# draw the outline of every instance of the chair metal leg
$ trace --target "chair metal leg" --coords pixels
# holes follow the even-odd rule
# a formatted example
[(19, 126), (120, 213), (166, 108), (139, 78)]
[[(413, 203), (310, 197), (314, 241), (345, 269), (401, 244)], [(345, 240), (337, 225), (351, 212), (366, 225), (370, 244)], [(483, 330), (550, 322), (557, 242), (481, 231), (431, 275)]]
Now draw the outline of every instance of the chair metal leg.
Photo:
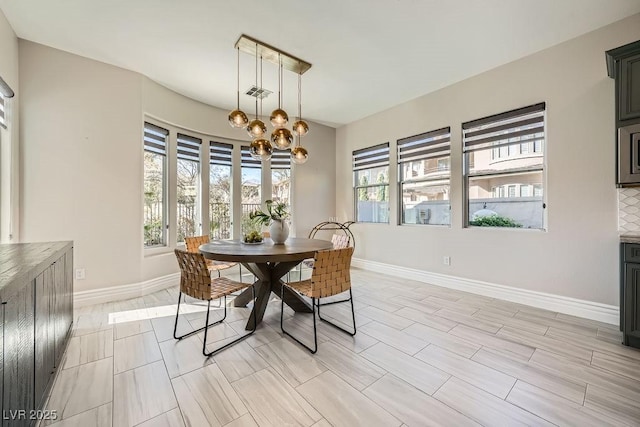
[[(348, 334), (352, 336), (356, 335), (356, 328), (355, 315), (351, 288), (350, 287), (349, 292), (350, 295), (349, 298), (341, 301), (337, 301), (321, 304), (320, 303), (318, 298), (318, 306), (317, 304), (318, 312), (318, 316), (320, 320)], [(345, 302), (350, 300), (351, 306), (353, 325), (353, 332), (347, 330), (321, 317), (320, 306), (332, 304), (340, 302)]]
[[(315, 309), (316, 305), (315, 298), (312, 298), (313, 327), (314, 335), (314, 347), (313, 349), (305, 344), (285, 330), (283, 324), (284, 302), (284, 298), (281, 298), (281, 315), (280, 324), (282, 332), (286, 335), (293, 339), (301, 345), (307, 349), (314, 355), (317, 351), (317, 331), (316, 322)], [(284, 293), (284, 282), (281, 288), (281, 295), (285, 294)]]
[[(209, 352), (206, 351), (207, 341), (207, 330), (205, 330), (205, 334), (203, 344), (203, 354), (205, 357), (209, 357), (235, 344), (253, 334), (257, 328), (257, 321), (254, 316), (253, 327), (250, 332), (220, 347)], [(226, 317), (226, 296), (224, 297), (225, 303), (224, 302), (225, 309), (225, 313), (223, 319), (219, 321), (214, 323), (219, 323), (223, 321)], [(255, 289), (253, 285), (251, 287), (252, 294), (252, 298), (255, 302)], [(208, 310), (206, 323), (208, 323), (209, 312)]]
[(222, 320), (215, 322), (211, 324), (208, 324), (208, 317), (210, 309), (210, 301), (208, 301), (207, 314), (205, 325), (202, 327), (180, 336), (177, 336), (177, 328), (179, 312), (181, 300), (182, 292), (179, 292), (178, 306), (176, 316), (173, 335), (174, 339), (181, 340), (185, 338), (195, 334), (205, 329), (205, 336), (207, 328), (223, 321), (226, 316), (226, 305), (225, 308), (225, 315)]

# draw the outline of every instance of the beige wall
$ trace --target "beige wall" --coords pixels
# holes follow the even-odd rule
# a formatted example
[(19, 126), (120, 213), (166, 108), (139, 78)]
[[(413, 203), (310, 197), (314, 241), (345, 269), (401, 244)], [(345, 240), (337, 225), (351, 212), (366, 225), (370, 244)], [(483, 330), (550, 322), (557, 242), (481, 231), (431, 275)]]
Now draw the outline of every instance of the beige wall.
[(140, 250), (141, 239), (140, 222), (142, 206), (140, 202), (142, 153), (139, 149), (141, 134), (141, 75), (34, 43), (20, 40), (20, 59), (22, 174), (21, 241), (74, 240), (74, 266), (86, 269), (86, 281), (76, 281), (75, 290), (81, 290), (137, 282), (140, 278), (142, 254)]
[[(452, 128), (452, 227), (397, 226), (397, 211), (391, 208), (391, 225), (375, 224), (358, 224), (353, 227), (357, 242), (356, 257), (380, 262), (615, 305), (618, 301), (618, 250), (616, 196), (614, 181), (614, 83), (606, 74), (604, 51), (640, 39), (640, 14), (617, 23), (419, 98), (338, 129), (336, 145), (337, 177), (337, 205), (339, 220), (353, 219), (353, 197), (350, 159), (352, 150), (390, 141), (394, 152), (396, 139), (447, 126)], [(547, 175), (548, 231), (463, 228), (461, 123), (542, 101), (547, 102)], [(397, 206), (397, 187), (390, 185), (391, 206)], [(442, 265), (443, 256), (451, 256), (451, 266)], [(390, 177), (396, 176), (393, 154)]]
[[(23, 98), (21, 130), (22, 156), (22, 241), (75, 240), (75, 267), (86, 269), (86, 280), (75, 282), (76, 290), (80, 291), (139, 282), (176, 272), (177, 267), (171, 247), (163, 253), (150, 254), (143, 249), (142, 217), (142, 123), (145, 115), (198, 132), (225, 138), (244, 139), (244, 134), (229, 127), (226, 121), (227, 112), (192, 100), (169, 90), (136, 73), (36, 44), (20, 40), (20, 87)], [(305, 235), (314, 224), (335, 215), (335, 129), (312, 123), (312, 131), (303, 141), (311, 156), (309, 162), (295, 170), (294, 185), (299, 192), (293, 206), (298, 235)]]
[(0, 50), (2, 57), (0, 64), (0, 75), (16, 94), (13, 98), (6, 100), (8, 123), (7, 129), (0, 127), (0, 242), (4, 243), (18, 240), (19, 219), (19, 103), (20, 96), (19, 89), (19, 73), (18, 40), (12, 28), (0, 10)]

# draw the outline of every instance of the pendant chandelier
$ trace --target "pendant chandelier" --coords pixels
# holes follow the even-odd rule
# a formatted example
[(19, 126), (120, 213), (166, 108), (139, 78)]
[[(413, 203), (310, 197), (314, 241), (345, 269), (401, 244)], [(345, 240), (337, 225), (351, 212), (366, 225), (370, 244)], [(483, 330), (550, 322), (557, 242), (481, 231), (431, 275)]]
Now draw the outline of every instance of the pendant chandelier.
[[(297, 143), (291, 150), (291, 160), (298, 165), (306, 162), (308, 158), (308, 152), (300, 143), (300, 138), (306, 135), (309, 130), (308, 123), (301, 118), (301, 75), (311, 68), (311, 64), (243, 34), (234, 45), (238, 53), (237, 64), (237, 102), (236, 109), (230, 112), (228, 119), (231, 126), (235, 128), (245, 128), (252, 140), (250, 147), (251, 156), (256, 159), (269, 160), (273, 153), (273, 149), (286, 150), (290, 148), (294, 141), (294, 134), (297, 138)], [(245, 113), (240, 110), (240, 95), (239, 84), (240, 66), (239, 57), (240, 51), (247, 53), (254, 56), (256, 65), (255, 76), (255, 86), (256, 92), (265, 92), (262, 83), (262, 60), (278, 65), (278, 104), (269, 117), (273, 130), (269, 139), (267, 137), (267, 127), (261, 119), (262, 113), (262, 96), (256, 96), (255, 118), (250, 121)], [(291, 130), (286, 127), (289, 123), (289, 116), (283, 108), (283, 70), (294, 72), (298, 75), (298, 114)], [(258, 110), (258, 97), (260, 97), (260, 110)], [(260, 86), (258, 86), (258, 74), (260, 78)], [(260, 66), (258, 70), (258, 59), (260, 59)]]

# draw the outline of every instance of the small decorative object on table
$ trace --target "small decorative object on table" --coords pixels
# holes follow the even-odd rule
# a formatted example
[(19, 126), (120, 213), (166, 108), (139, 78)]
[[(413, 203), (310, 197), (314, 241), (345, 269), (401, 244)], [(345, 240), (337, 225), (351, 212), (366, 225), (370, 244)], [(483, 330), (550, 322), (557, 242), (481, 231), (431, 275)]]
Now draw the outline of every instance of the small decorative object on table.
[(265, 225), (270, 225), (270, 236), (274, 244), (284, 244), (289, 235), (289, 226), (287, 220), (289, 218), (289, 214), (287, 211), (287, 207), (284, 203), (276, 202), (272, 200), (267, 200), (266, 202), (267, 212), (256, 210), (250, 213), (250, 219), (256, 224)]
[(255, 230), (254, 230), (244, 235), (243, 239), (243, 243), (246, 244), (262, 244), (263, 242), (263, 237), (261, 233)]

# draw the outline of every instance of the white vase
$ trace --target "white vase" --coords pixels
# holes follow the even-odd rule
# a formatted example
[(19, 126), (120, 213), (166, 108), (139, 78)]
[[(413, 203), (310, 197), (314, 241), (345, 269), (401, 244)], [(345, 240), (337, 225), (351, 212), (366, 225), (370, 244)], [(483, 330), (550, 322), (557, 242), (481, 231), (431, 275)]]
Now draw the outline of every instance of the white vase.
[(273, 220), (270, 229), (270, 236), (273, 243), (279, 245), (284, 244), (287, 239), (289, 235), (289, 227), (287, 222), (283, 220)]

